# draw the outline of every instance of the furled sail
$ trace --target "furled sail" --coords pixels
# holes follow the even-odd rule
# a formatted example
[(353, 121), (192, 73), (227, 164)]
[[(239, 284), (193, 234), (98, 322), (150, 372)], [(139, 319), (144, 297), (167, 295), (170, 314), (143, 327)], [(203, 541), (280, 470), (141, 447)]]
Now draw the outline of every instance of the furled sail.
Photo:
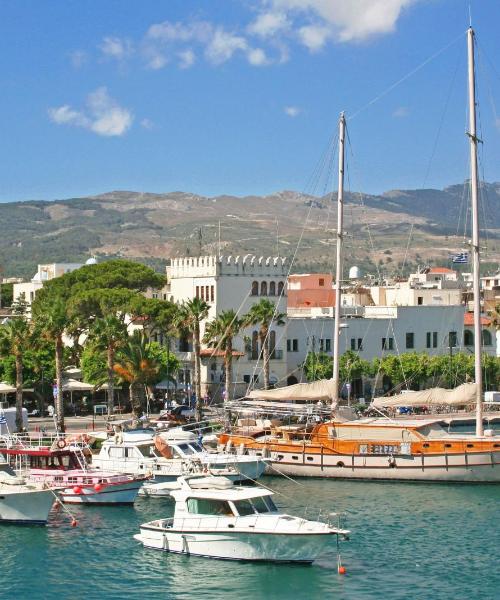
[(332, 402), (335, 398), (335, 388), (333, 380), (328, 380), (324, 379), (308, 383), (301, 383), (270, 390), (255, 390), (247, 394), (247, 398), (264, 400), (303, 401), (315, 401)]
[(371, 405), (375, 407), (421, 406), (440, 405), (462, 405), (474, 403), (476, 400), (476, 383), (465, 383), (453, 389), (433, 388), (425, 390), (402, 393), (395, 396), (381, 397), (374, 398)]

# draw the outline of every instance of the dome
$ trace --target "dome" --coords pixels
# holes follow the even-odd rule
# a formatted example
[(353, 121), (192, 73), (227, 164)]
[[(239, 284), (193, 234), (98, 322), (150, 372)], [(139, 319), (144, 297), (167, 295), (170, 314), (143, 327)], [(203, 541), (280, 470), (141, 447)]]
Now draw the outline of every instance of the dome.
[(97, 259), (93, 256), (86, 260), (85, 264), (88, 265), (94, 265), (98, 263)]
[(349, 270), (349, 279), (357, 279), (361, 278), (361, 271), (359, 267), (357, 266), (352, 266)]

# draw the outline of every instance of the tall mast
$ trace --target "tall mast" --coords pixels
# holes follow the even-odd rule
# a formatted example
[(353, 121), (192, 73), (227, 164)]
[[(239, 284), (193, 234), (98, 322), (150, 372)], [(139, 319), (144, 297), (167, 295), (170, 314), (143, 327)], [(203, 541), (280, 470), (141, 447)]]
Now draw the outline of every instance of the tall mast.
[(334, 395), (333, 403), (337, 404), (339, 397), (339, 369), (340, 317), (341, 295), (343, 235), (343, 203), (344, 181), (345, 129), (345, 119), (343, 111), (340, 116), (339, 125), (339, 145), (338, 150), (339, 158), (338, 181), (337, 216), (337, 229), (335, 287), (335, 302), (334, 325), (333, 339), (334, 343), (333, 348), (333, 373)]
[(471, 26), (468, 30), (468, 77), (469, 99), (469, 130), (468, 134), (470, 141), (470, 161), (471, 175), (470, 179), (472, 211), (472, 244), (473, 266), (473, 298), (474, 320), (474, 353), (476, 393), (476, 436), (481, 437), (483, 433), (482, 408), (482, 385), (481, 352), (482, 347), (480, 285), (480, 258), (478, 204), (478, 183), (477, 150), (478, 141), (476, 127), (475, 73), (474, 66), (474, 32)]

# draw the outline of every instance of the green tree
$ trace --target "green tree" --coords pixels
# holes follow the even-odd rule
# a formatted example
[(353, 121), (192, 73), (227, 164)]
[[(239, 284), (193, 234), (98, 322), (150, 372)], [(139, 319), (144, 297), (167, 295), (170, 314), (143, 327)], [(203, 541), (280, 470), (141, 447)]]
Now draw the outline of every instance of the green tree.
[(211, 347), (224, 351), (225, 380), (226, 400), (231, 400), (232, 372), (233, 350), (233, 340), (239, 333), (244, 325), (244, 319), (238, 316), (236, 312), (232, 310), (222, 311), (218, 316), (206, 325), (203, 342)]
[(244, 317), (244, 326), (259, 326), (259, 330), (258, 334), (263, 362), (264, 389), (269, 389), (269, 334), (272, 324), (283, 325), (286, 314), (278, 312), (275, 304), (267, 299), (261, 299), (259, 302), (253, 305)]
[(136, 331), (133, 335), (129, 337), (126, 344), (118, 350), (114, 370), (120, 378), (129, 383), (129, 388), (130, 400), (134, 414), (138, 415), (144, 407), (146, 386), (150, 386), (160, 380), (165, 367), (158, 356), (158, 347), (152, 347), (147, 340), (143, 332)]
[(8, 323), (0, 328), (0, 356), (7, 357), (10, 355), (14, 358), (15, 368), (16, 402), (16, 417), (15, 419), (17, 431), (21, 431), (23, 427), (23, 419), (22, 415), (23, 401), (23, 361), (24, 355), (29, 345), (30, 330), (24, 315), (19, 314), (10, 319)]
[(205, 301), (198, 298), (194, 298), (182, 303), (179, 307), (175, 322), (178, 329), (182, 332), (188, 332), (192, 335), (194, 355), (194, 383), (195, 387), (197, 419), (201, 422), (202, 416), (201, 379), (201, 362), (200, 357), (201, 351), (200, 328), (200, 323), (208, 316), (209, 306)]
[[(65, 432), (62, 378), (64, 350), (63, 337), (65, 330), (70, 323), (66, 308), (65, 300), (59, 296), (51, 296), (47, 294), (41, 297), (36, 299), (32, 308), (32, 314), (35, 330), (44, 338), (53, 343), (55, 354), (55, 368), (57, 392), (56, 397), (56, 403), (57, 425), (59, 430)], [(39, 292), (40, 296), (44, 288)]]
[(114, 408), (114, 370), (115, 356), (118, 349), (126, 344), (128, 336), (127, 328), (122, 317), (111, 314), (98, 318), (93, 322), (89, 332), (89, 341), (97, 351), (102, 351), (106, 353), (107, 381), (108, 388), (107, 392), (108, 402), (108, 415), (112, 415)]
[(0, 308), (5, 307), (10, 307), (13, 301), (13, 283), (0, 283)]
[(413, 389), (418, 390), (429, 378), (431, 366), (431, 357), (426, 353), (409, 352), (398, 355), (387, 355), (380, 359), (375, 359), (374, 364), (375, 371), (381, 371), (387, 375), (395, 386), (402, 385), (407, 385), (409, 389)]
[(305, 360), (302, 366), (305, 374), (308, 381), (312, 381), (324, 379), (329, 379), (332, 377), (333, 369), (332, 357), (323, 352), (308, 352)]

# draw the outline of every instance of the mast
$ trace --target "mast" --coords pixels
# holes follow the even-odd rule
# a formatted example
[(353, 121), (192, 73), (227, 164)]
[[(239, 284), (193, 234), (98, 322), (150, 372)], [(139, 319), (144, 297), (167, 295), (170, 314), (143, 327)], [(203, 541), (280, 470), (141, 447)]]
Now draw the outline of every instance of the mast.
[(477, 150), (478, 141), (476, 127), (475, 73), (474, 64), (474, 31), (470, 26), (467, 33), (468, 41), (468, 80), (469, 102), (469, 130), (468, 134), (470, 141), (470, 163), (471, 175), (470, 179), (472, 211), (472, 244), (473, 266), (473, 298), (474, 320), (474, 354), (476, 393), (476, 436), (480, 438), (483, 434), (482, 405), (482, 383), (481, 352), (482, 346), (481, 323), (480, 280), (480, 257), (479, 236), (478, 185)]
[(333, 374), (334, 396), (332, 404), (337, 404), (339, 397), (339, 348), (341, 292), (342, 270), (343, 222), (343, 203), (344, 181), (345, 128), (345, 117), (342, 111), (339, 121), (339, 144), (338, 149), (339, 157), (338, 180), (337, 217), (336, 269), (335, 276), (335, 310), (334, 314), (333, 351)]

